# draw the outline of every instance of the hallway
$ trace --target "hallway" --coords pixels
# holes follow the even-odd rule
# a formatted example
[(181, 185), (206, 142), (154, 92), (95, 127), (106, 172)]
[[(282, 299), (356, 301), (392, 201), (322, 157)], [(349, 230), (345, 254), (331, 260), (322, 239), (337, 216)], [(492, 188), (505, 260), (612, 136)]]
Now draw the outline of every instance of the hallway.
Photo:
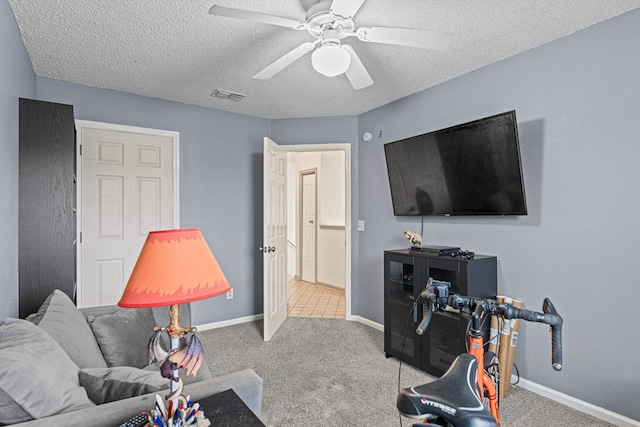
[(295, 317), (313, 317), (346, 319), (345, 296), (344, 291), (318, 285), (300, 280), (290, 276), (287, 284), (288, 316)]

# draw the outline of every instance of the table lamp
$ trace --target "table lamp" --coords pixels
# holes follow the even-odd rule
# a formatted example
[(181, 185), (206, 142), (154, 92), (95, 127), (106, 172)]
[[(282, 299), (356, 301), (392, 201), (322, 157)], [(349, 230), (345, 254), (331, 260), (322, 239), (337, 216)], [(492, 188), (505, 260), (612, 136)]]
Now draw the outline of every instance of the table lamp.
[[(195, 301), (223, 294), (231, 289), (229, 284), (199, 229), (178, 229), (176, 230), (152, 231), (148, 236), (118, 305), (127, 308), (146, 308), (162, 306), (170, 306), (170, 322), (168, 326), (156, 327), (157, 335), (163, 331), (167, 333), (171, 340), (171, 348), (161, 370), (164, 377), (171, 378), (171, 391), (175, 392), (178, 386), (177, 368), (186, 367), (187, 375), (196, 373), (203, 360), (201, 343), (195, 336), (196, 329), (179, 325), (179, 304)], [(181, 339), (187, 332), (192, 333), (190, 344), (181, 343)], [(165, 372), (168, 365), (172, 366), (171, 373)]]

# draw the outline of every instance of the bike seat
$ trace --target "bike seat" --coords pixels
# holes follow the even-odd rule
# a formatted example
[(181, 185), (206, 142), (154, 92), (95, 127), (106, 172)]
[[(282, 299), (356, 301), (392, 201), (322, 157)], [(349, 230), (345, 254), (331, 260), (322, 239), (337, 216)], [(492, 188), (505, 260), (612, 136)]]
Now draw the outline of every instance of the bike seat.
[(464, 353), (457, 357), (442, 377), (432, 382), (415, 387), (406, 388), (399, 391), (397, 402), (397, 408), (401, 414), (407, 417), (417, 419), (424, 418), (428, 415), (438, 416), (446, 420), (456, 427), (497, 427), (495, 419), (479, 398), (476, 389), (476, 384), (478, 364), (474, 356)]

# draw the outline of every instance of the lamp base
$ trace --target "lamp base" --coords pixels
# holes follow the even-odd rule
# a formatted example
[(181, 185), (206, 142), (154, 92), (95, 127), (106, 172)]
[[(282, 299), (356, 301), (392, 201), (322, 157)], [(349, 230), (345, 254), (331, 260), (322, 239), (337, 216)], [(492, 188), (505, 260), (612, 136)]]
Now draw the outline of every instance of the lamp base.
[(160, 425), (176, 427), (190, 426), (207, 427), (212, 424), (206, 417), (199, 404), (191, 401), (182, 395), (183, 387), (182, 379), (178, 381), (178, 389), (164, 400), (158, 395), (156, 395), (156, 406), (149, 417), (149, 421), (154, 425)]
[[(171, 304), (169, 312), (170, 318), (170, 322), (168, 326), (162, 327), (156, 326), (155, 330), (161, 330), (167, 332), (170, 338), (171, 347), (170, 350), (170, 354), (179, 350), (180, 350), (180, 338), (186, 333), (194, 333), (198, 330), (193, 327), (184, 327), (179, 323), (180, 313), (180, 306), (177, 304)], [(176, 369), (171, 371), (171, 392), (174, 393), (178, 388), (178, 382), (174, 379), (178, 377), (178, 370)]]
[(177, 304), (172, 304), (170, 307), (170, 324), (164, 328), (161, 329), (165, 330), (171, 338), (178, 338), (178, 339), (188, 332), (193, 333), (197, 332), (197, 328), (193, 327), (184, 327), (180, 324), (179, 320), (180, 314), (180, 306)]
[[(178, 372), (178, 368), (185, 368), (187, 375), (196, 375), (204, 360), (203, 355), (202, 344), (195, 334), (196, 328), (191, 327), (186, 328), (179, 324), (179, 305), (175, 304), (170, 307), (170, 325), (166, 327), (156, 327), (156, 331), (160, 330), (168, 333), (171, 341), (171, 348), (160, 369), (163, 376), (172, 380), (171, 391), (173, 392), (177, 390)], [(181, 345), (181, 339), (187, 331), (192, 334), (188, 343)], [(152, 337), (151, 345), (153, 346), (155, 341)]]

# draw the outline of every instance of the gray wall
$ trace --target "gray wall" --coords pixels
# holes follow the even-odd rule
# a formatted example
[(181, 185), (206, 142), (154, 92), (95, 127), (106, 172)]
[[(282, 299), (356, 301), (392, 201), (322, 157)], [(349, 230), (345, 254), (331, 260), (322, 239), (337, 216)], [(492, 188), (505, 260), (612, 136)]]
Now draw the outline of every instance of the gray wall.
[(36, 93), (35, 76), (29, 57), (25, 48), (9, 2), (1, 0), (0, 5), (0, 201), (0, 288), (2, 295), (0, 299), (0, 318), (18, 316), (18, 148), (18, 98), (34, 98)]
[(383, 250), (408, 246), (401, 233), (407, 228), (420, 231), (420, 220), (393, 216), (383, 150), (383, 143), (513, 109), (517, 111), (529, 216), (511, 218), (425, 218), (424, 241), (429, 244), (458, 246), (478, 253), (496, 255), (499, 261), (498, 292), (523, 300), (527, 307), (540, 310), (543, 298), (549, 296), (564, 317), (564, 370), (557, 374), (550, 366), (550, 335), (546, 326), (531, 324), (522, 326), (515, 362), (524, 378), (640, 421), (640, 367), (637, 362), (640, 349), (636, 335), (640, 317), (637, 305), (640, 295), (636, 256), (640, 251), (640, 192), (640, 57), (637, 43), (640, 38), (640, 9), (564, 38), (359, 116), (359, 133), (370, 131), (375, 136), (370, 143), (359, 142), (359, 170), (360, 218), (366, 220), (366, 231), (360, 234), (359, 290), (357, 294), (356, 313), (382, 323)]

